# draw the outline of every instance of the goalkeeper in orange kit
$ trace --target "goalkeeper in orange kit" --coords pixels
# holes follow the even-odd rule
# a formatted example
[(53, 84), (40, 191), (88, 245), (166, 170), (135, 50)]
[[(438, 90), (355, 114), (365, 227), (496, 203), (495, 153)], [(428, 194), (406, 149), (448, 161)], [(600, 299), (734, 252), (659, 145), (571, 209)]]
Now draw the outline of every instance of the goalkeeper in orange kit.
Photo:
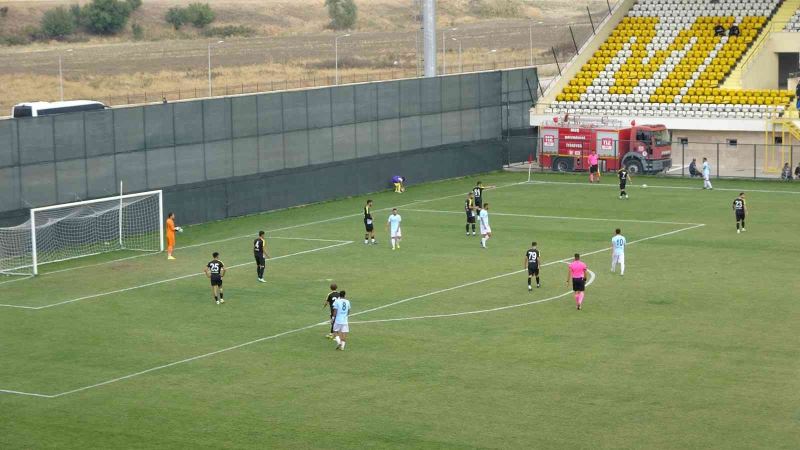
[(173, 212), (169, 212), (167, 216), (166, 225), (167, 254), (167, 259), (172, 260), (177, 259), (173, 256), (173, 252), (175, 244), (175, 232), (183, 232), (182, 228), (175, 226), (175, 215)]

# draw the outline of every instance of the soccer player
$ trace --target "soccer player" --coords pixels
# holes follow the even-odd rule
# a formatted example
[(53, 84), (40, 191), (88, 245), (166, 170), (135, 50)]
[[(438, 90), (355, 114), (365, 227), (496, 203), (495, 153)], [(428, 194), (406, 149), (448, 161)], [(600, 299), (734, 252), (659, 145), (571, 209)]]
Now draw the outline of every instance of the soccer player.
[(493, 185), (484, 187), (482, 182), (478, 181), (475, 186), (472, 190), (475, 201), (476, 207), (481, 208), (483, 203), (482, 193), (484, 189), (490, 189), (496, 187)]
[(335, 334), (334, 340), (337, 344), (336, 349), (341, 350), (345, 349), (349, 328), (348, 320), (351, 309), (350, 301), (346, 297), (346, 293), (343, 289), (339, 294), (338, 298), (333, 302), (334, 316), (334, 321), (333, 330)]
[(709, 189), (709, 190), (713, 189), (712, 185), (710, 181), (711, 169), (710, 164), (705, 156), (703, 159), (702, 170), (704, 186), (703, 189)]
[(182, 228), (175, 225), (175, 216), (174, 212), (169, 212), (167, 216), (166, 224), (165, 226), (166, 230), (167, 250), (167, 260), (173, 260), (177, 259), (173, 256), (173, 252), (175, 244), (175, 232), (182, 232)]
[(364, 244), (369, 244), (370, 240), (372, 244), (376, 244), (373, 219), (371, 212), (372, 210), (373, 202), (370, 198), (366, 203), (364, 210), (364, 215), (365, 235)]
[(475, 207), (476, 209), (474, 194), (470, 191), (465, 202), (466, 224), (465, 228), (467, 237), (470, 235), (470, 224), (472, 229), (472, 235), (475, 236), (476, 234), (476, 216)]
[(632, 181), (632, 178), (624, 166), (618, 170), (619, 184), (620, 191), (619, 198), (622, 199), (627, 199), (628, 195), (626, 191), (626, 186), (628, 181)]
[(394, 186), (395, 190), (393, 191), (396, 193), (403, 193), (405, 190), (405, 182), (406, 178), (402, 176), (397, 175), (392, 177), (392, 182)]
[(269, 258), (264, 237), (265, 233), (264, 231), (259, 231), (258, 235), (253, 244), (254, 256), (257, 266), (257, 280), (263, 283), (265, 282), (264, 277), (266, 259)]
[[(745, 198), (745, 194), (742, 192), (733, 202), (733, 209), (735, 213), (736, 225), (737, 234), (746, 231), (745, 226), (746, 204)], [(741, 224), (741, 230), (740, 227), (740, 222)]]
[(590, 168), (590, 172), (589, 179), (590, 183), (600, 182), (599, 161), (599, 157), (594, 149), (591, 153), (587, 158)]
[(398, 213), (397, 208), (393, 208), (391, 214), (388, 219), (386, 227), (390, 232), (390, 237), (392, 246), (392, 250), (399, 249), (400, 247), (400, 241), (402, 238), (401, 224), (402, 218)]
[(224, 303), (223, 294), (222, 282), (225, 272), (224, 264), (219, 259), (219, 252), (213, 252), (212, 257), (213, 258), (206, 266), (204, 271), (208, 278), (210, 278), (212, 294), (217, 305)]
[(327, 296), (323, 305), (324, 306), (328, 306), (330, 310), (330, 324), (331, 322), (330, 333), (326, 337), (329, 339), (333, 339), (334, 335), (334, 319), (335, 315), (333, 306), (335, 301), (339, 298), (339, 292), (337, 291), (338, 287), (336, 283), (331, 283), (330, 288), (331, 292)]
[(487, 248), (486, 243), (492, 236), (492, 231), (489, 222), (489, 215), (488, 211), (489, 207), (489, 203), (485, 203), (482, 208), (478, 205), (479, 214), (480, 230), (482, 238), (481, 239), (481, 244), (482, 248)]
[(569, 284), (570, 279), (571, 279), (576, 302), (577, 310), (581, 310), (584, 298), (585, 284), (587, 276), (587, 265), (580, 260), (580, 254), (575, 253), (573, 262), (569, 264), (566, 283)]
[(537, 242), (532, 242), (531, 247), (526, 253), (525, 261), (528, 272), (528, 288), (529, 292), (532, 291), (532, 277), (535, 276), (537, 289), (540, 287), (539, 269), (540, 259), (540, 253), (537, 247)]
[(625, 253), (624, 255), (625, 247), (627, 242), (625, 237), (621, 233), (621, 229), (617, 228), (614, 235), (611, 240), (612, 244), (612, 252), (611, 272), (615, 274), (616, 265), (620, 263), (620, 275), (623, 276), (625, 269)]

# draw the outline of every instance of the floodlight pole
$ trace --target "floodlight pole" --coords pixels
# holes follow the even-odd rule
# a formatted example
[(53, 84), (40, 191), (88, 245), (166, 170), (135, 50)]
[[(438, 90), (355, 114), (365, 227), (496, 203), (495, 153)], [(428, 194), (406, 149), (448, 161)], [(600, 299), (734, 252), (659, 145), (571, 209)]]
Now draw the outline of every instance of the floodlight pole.
[(348, 33), (340, 36), (336, 36), (335, 39), (335, 85), (339, 85), (339, 79), (338, 58), (339, 60), (338, 51), (338, 42), (340, 38), (344, 38), (352, 35)]
[[(212, 95), (212, 69), (211, 54), (212, 44), (210, 41), (208, 44), (208, 96), (211, 97)], [(221, 45), (225, 41), (221, 40), (216, 43)]]
[(437, 56), (436, 45), (436, 21), (435, 0), (422, 0), (423, 18), (423, 39), (424, 61), (424, 77), (436, 77), (437, 65), (436, 60)]

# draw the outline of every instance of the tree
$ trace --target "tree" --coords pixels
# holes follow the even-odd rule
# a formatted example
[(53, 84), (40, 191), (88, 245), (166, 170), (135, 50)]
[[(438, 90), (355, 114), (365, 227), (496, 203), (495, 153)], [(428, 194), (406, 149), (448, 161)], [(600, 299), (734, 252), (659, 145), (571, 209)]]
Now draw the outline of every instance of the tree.
[(186, 9), (186, 13), (187, 21), (197, 28), (203, 28), (215, 20), (215, 14), (209, 4), (197, 3), (191, 3)]
[(185, 8), (177, 7), (170, 7), (165, 16), (165, 20), (173, 26), (175, 30), (179, 30), (188, 20)]
[(92, 0), (92, 2), (81, 9), (81, 16), (83, 24), (90, 32), (97, 34), (114, 34), (123, 29), (131, 12), (131, 8), (129, 3), (125, 1), (111, 0)]
[(329, 27), (337, 30), (353, 28), (357, 20), (357, 6), (354, 0), (325, 0), (325, 5), (328, 10), (328, 14), (331, 20)]
[(74, 32), (76, 28), (76, 22), (71, 12), (66, 9), (65, 7), (61, 6), (45, 12), (40, 22), (41, 32), (45, 37), (53, 39), (62, 39)]

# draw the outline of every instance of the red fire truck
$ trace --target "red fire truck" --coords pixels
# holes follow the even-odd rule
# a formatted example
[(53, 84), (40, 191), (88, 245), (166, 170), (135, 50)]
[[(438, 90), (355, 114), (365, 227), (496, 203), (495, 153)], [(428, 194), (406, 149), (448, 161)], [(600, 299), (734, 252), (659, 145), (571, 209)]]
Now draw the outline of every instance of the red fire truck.
[(644, 173), (657, 173), (671, 168), (671, 141), (669, 133), (664, 125), (637, 125), (634, 120), (629, 126), (625, 126), (620, 122), (573, 119), (567, 118), (556, 118), (543, 124), (538, 128), (541, 141), (540, 164), (544, 167), (549, 167), (556, 171), (589, 171), (588, 156), (595, 149), (600, 159), (600, 171), (615, 171), (624, 165), (631, 174)]

